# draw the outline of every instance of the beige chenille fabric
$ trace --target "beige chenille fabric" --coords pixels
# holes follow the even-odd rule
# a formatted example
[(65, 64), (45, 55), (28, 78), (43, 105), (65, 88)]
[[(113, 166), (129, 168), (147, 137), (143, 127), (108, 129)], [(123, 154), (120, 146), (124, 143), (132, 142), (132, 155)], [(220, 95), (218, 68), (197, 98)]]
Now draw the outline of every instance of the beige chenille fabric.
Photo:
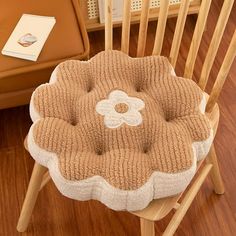
[(32, 95), (30, 107), (30, 112), (33, 123), (28, 136), (28, 144), (30, 153), (35, 160), (49, 169), (51, 176), (59, 190), (66, 196), (80, 200), (97, 199), (109, 207), (116, 210), (139, 210), (147, 206), (151, 200), (177, 194), (185, 189), (194, 175), (197, 161), (206, 156), (211, 144), (213, 137), (209, 121), (204, 114), (205, 104), (205, 97), (199, 87), (191, 80), (175, 76), (172, 72), (171, 66), (165, 57), (155, 56), (140, 58), (132, 58), (121, 52), (113, 50), (99, 53), (87, 62), (73, 60), (62, 63), (57, 66), (52, 75), (49, 83), (39, 86)]

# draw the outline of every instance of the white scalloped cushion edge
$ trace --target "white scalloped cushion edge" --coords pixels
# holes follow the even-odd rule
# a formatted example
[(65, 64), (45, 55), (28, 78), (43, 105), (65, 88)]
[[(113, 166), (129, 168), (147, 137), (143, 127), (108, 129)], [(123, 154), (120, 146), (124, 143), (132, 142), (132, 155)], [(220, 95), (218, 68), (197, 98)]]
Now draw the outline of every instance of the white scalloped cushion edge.
[(140, 210), (144, 208), (154, 199), (162, 198), (167, 196), (171, 196), (181, 192), (186, 188), (196, 172), (196, 165), (197, 161), (196, 156), (196, 151), (194, 147), (193, 148), (194, 157), (193, 164), (189, 169), (180, 173), (170, 174), (157, 171), (154, 172), (145, 184), (136, 190), (121, 190), (112, 186), (101, 176), (95, 176), (79, 181), (73, 181), (65, 179), (61, 174), (58, 165), (58, 158), (56, 154), (52, 152), (49, 152), (41, 148), (35, 143), (33, 135), (33, 130), (37, 120), (31, 127), (27, 139), (29, 152), (35, 160), (38, 163), (48, 168), (51, 176), (59, 191), (64, 195), (70, 198), (78, 200), (87, 200), (91, 199), (98, 200), (113, 210), (126, 210), (131, 211)]
[(201, 141), (196, 141), (192, 143), (192, 145), (196, 152), (197, 161), (199, 161), (207, 156), (208, 153), (212, 144), (214, 138), (213, 131), (211, 128), (210, 136), (205, 140)]

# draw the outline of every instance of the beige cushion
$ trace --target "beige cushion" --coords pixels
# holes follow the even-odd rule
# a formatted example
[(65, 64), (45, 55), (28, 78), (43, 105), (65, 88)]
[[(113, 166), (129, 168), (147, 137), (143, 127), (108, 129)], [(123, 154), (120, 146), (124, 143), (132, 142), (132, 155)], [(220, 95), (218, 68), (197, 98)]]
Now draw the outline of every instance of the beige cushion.
[(29, 151), (35, 160), (48, 168), (55, 183), (61, 192), (66, 196), (80, 200), (95, 199), (99, 200), (111, 208), (117, 210), (138, 210), (144, 208), (151, 200), (176, 194), (184, 190), (194, 175), (197, 161), (206, 156), (212, 141), (212, 131), (208, 120), (204, 113), (205, 105), (205, 98), (201, 90), (193, 81), (175, 76), (167, 59), (163, 57), (156, 56), (134, 59), (118, 51), (109, 51), (100, 53), (87, 62), (73, 61), (67, 61), (57, 66), (52, 75), (49, 84), (45, 84), (37, 88), (32, 97), (30, 107), (31, 117), (34, 122), (30, 130), (28, 138)]

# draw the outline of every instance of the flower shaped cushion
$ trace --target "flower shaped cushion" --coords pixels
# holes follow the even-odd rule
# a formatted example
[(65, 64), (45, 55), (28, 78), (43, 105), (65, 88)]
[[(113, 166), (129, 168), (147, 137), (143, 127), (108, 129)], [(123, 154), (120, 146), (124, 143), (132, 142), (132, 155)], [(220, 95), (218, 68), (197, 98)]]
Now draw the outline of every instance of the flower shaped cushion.
[(163, 57), (155, 56), (135, 59), (117, 51), (107, 51), (98, 54), (87, 62), (75, 61), (67, 61), (58, 65), (52, 75), (49, 83), (39, 86), (32, 95), (30, 107), (30, 112), (33, 123), (30, 129), (27, 141), (29, 150), (34, 159), (42, 165), (47, 167), (54, 182), (61, 193), (69, 197), (80, 200), (97, 199), (109, 207), (116, 210), (139, 210), (147, 206), (149, 202), (155, 199), (177, 194), (185, 189), (193, 177), (196, 170), (197, 161), (206, 156), (211, 144), (213, 137), (209, 121), (204, 113), (205, 105), (205, 97), (199, 87), (191, 80), (175, 76), (167, 59)]

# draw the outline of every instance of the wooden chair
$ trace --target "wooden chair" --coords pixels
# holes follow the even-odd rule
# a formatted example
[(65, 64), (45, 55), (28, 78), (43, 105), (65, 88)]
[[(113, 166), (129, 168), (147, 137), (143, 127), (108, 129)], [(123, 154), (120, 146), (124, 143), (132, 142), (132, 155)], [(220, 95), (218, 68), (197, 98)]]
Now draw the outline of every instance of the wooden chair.
[[(154, 200), (145, 209), (130, 213), (140, 217), (141, 231), (141, 236), (151, 236), (155, 235), (154, 222), (159, 220), (166, 216), (172, 209), (176, 210), (163, 235), (173, 235), (188, 209), (201, 186), (209, 173), (211, 177), (214, 188), (216, 194), (224, 194), (224, 187), (220, 173), (214, 146), (213, 144), (205, 161), (198, 162), (198, 172), (187, 191), (175, 196), (162, 199)], [(216, 103), (236, 53), (236, 31), (235, 31), (220, 69), (212, 90), (209, 96), (206, 109), (207, 114), (212, 124), (214, 130), (214, 134), (216, 133), (219, 120), (219, 107)], [(21, 232), (26, 230), (34, 206), (39, 192), (50, 179), (47, 169), (35, 163), (28, 189), (19, 220), (17, 230)], [(224, 30), (234, 2), (234, 0), (225, 0), (222, 7), (215, 30), (212, 37), (199, 80), (199, 86), (204, 90), (206, 86), (213, 63), (223, 35)], [(193, 74), (194, 67), (202, 36), (204, 31), (211, 3), (211, 0), (202, 0), (199, 13), (186, 62), (184, 73), (184, 77), (191, 79)], [(172, 65), (175, 67), (178, 55), (188, 10), (190, 0), (182, 0), (175, 30), (169, 58)], [(161, 0), (159, 17), (153, 51), (153, 55), (159, 55), (161, 52), (165, 30), (169, 1), (167, 0)], [(137, 50), (137, 56), (140, 57), (144, 56), (147, 32), (149, 7), (150, 0), (143, 0)], [(121, 46), (123, 52), (128, 53), (129, 47), (130, 21), (130, 8), (131, 0), (125, 0), (124, 5)], [(112, 0), (106, 0), (105, 5), (105, 50), (112, 49)], [(180, 196), (182, 200), (179, 202)]]

